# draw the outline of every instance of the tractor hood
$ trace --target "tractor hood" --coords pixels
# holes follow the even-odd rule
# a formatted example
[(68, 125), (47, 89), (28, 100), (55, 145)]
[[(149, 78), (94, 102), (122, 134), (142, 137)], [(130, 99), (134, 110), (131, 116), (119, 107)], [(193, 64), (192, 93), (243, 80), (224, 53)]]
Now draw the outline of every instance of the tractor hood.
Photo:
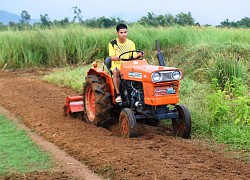
[[(151, 81), (152, 80), (152, 76), (155, 72), (159, 72), (160, 75), (163, 74), (162, 77), (164, 81), (176, 80), (178, 79), (171, 79), (169, 78), (164, 80), (164, 77), (171, 76), (172, 76), (172, 72), (180, 72), (181, 76), (182, 74), (182, 73), (181, 69), (173, 67), (157, 66), (153, 65), (149, 65), (146, 60), (135, 60), (131, 61), (123, 61), (121, 68), (121, 75), (124, 79), (139, 80), (140, 82), (140, 79)], [(171, 74), (169, 75), (165, 76), (167, 75), (165, 74)]]
[(157, 71), (163, 71), (176, 70), (180, 70), (177, 68), (173, 67), (157, 66), (153, 65), (149, 65), (146, 60), (135, 60), (131, 61), (123, 61), (121, 69), (121, 71), (127, 72), (125, 71), (133, 71), (133, 72), (137, 71), (141, 72), (150, 73)]

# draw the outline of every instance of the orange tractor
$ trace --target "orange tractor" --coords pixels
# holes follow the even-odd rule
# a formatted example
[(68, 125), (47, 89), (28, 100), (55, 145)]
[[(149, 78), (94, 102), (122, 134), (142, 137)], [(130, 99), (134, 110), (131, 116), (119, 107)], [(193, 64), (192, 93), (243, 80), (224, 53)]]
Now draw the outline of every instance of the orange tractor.
[[(141, 51), (139, 50), (122, 53), (119, 58), (123, 61), (120, 71), (120, 78), (121, 82), (120, 89), (122, 101), (121, 103), (117, 104), (115, 100), (116, 94), (112, 79), (112, 73), (110, 70), (110, 64), (103, 65), (103, 68), (98, 68), (97, 63), (93, 63), (93, 67), (88, 70), (83, 87), (83, 96), (67, 97), (64, 107), (64, 115), (72, 115), (79, 112), (83, 114), (84, 118), (87, 122), (98, 126), (102, 126), (108, 122), (119, 118), (119, 126), (122, 136), (135, 137), (137, 133), (137, 122), (141, 120), (156, 124), (162, 120), (168, 120), (172, 121), (172, 124), (174, 135), (189, 139), (191, 131), (191, 118), (189, 110), (186, 106), (179, 104), (179, 95), (180, 81), (183, 77), (183, 73), (181, 69), (173, 67), (166, 67), (163, 55), (156, 40), (156, 45), (158, 51), (157, 55), (160, 66), (149, 65), (146, 59), (135, 59), (133, 55)], [(128, 53), (130, 54), (130, 58), (126, 59), (122, 56)], [(108, 71), (104, 70), (106, 65)]]

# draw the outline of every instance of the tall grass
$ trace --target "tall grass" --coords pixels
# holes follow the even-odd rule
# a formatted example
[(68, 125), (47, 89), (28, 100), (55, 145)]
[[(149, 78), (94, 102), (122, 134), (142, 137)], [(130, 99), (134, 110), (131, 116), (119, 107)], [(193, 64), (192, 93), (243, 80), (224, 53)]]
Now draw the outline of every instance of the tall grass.
[[(0, 69), (6, 62), (9, 68), (32, 67), (36, 66), (41, 67), (57, 67), (64, 66), (68, 64), (86, 64), (92, 62), (97, 59), (103, 59), (108, 55), (107, 44), (110, 40), (116, 37), (115, 28), (105, 29), (95, 29), (77, 25), (73, 25), (67, 28), (36, 29), (27, 31), (8, 31), (0, 32)], [(189, 73), (194, 72), (199, 67), (203, 67), (203, 65), (209, 63), (210, 59), (217, 58), (217, 54), (230, 53), (233, 55), (240, 56), (242, 61), (249, 64), (250, 50), (250, 34), (248, 29), (225, 29), (197, 27), (181, 27), (159, 28), (146, 27), (139, 25), (131, 25), (129, 28), (129, 34), (128, 38), (133, 39), (136, 43), (137, 48), (146, 52), (146, 58), (151, 59), (151, 63), (156, 63), (155, 52), (155, 39), (159, 40), (160, 45), (169, 65), (175, 65), (183, 67), (187, 69)], [(189, 67), (190, 61), (195, 61), (197, 62), (194, 68)]]
[(9, 68), (38, 67), (57, 67), (64, 66), (68, 64), (76, 64), (80, 63), (84, 64), (89, 63), (93, 61), (97, 58), (105, 57), (107, 47), (107, 43), (111, 37), (111, 33), (107, 30), (94, 29), (90, 29), (79, 26), (73, 26), (67, 29), (57, 28), (41, 30), (19, 31), (14, 31), (0, 32), (0, 67), (7, 63)]
[(210, 79), (215, 78), (218, 80), (219, 85), (223, 91), (227, 82), (232, 83), (234, 78), (241, 78), (242, 80), (246, 80), (247, 76), (247, 70), (245, 66), (239, 58), (240, 57), (230, 56), (230, 53), (229, 55), (225, 55), (219, 56), (218, 54), (218, 58), (214, 60), (214, 63), (212, 63), (212, 67), (208, 68), (208, 72)]

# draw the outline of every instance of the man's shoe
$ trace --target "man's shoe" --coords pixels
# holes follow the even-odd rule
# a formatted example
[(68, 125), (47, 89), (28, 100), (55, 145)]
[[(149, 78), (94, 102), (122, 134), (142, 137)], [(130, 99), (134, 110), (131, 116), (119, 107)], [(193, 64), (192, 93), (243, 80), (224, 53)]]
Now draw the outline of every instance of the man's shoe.
[(122, 101), (121, 96), (117, 96), (116, 101), (116, 103), (121, 103)]

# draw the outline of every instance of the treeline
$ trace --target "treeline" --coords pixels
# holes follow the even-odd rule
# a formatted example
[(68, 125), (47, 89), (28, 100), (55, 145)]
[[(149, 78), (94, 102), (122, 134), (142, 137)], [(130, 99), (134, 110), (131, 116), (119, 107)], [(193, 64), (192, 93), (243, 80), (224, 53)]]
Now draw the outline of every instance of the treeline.
[(250, 18), (248, 17), (244, 17), (246, 18), (243, 18), (239, 21), (232, 21), (230, 22), (227, 18), (225, 21), (221, 22), (221, 26), (224, 27), (228, 27), (243, 28), (250, 28)]
[[(62, 27), (65, 27), (76, 23), (81, 25), (85, 25), (86, 27), (97, 28), (107, 28), (112, 27), (120, 23), (129, 23), (124, 20), (118, 18), (110, 17), (112, 18), (107, 18), (104, 16), (97, 18), (96, 17), (89, 19), (84, 20), (81, 14), (81, 10), (77, 7), (73, 7), (74, 13), (73, 19), (70, 21), (68, 17), (61, 20), (57, 20), (51, 21), (48, 14), (43, 14), (45, 15), (40, 14), (40, 22), (35, 22), (37, 23), (30, 24), (31, 17), (27, 11), (22, 11), (20, 19), (18, 23), (13, 22), (9, 22), (9, 24), (5, 25), (0, 22), (0, 30), (5, 30), (9, 29), (16, 30), (20, 30), (38, 28)], [(144, 26), (163, 27), (167, 27), (176, 25), (183, 26), (200, 26), (200, 23), (195, 21), (190, 12), (186, 13), (181, 12), (175, 16), (171, 14), (157, 15), (152, 12), (148, 12), (146, 16), (142, 16), (137, 22), (130, 23), (131, 24), (136, 23), (140, 24)], [(242, 28), (250, 28), (250, 18), (246, 17), (238, 21), (231, 21), (231, 22), (227, 19), (221, 22), (217, 27)], [(213, 26), (211, 25), (207, 24), (203, 26)]]

